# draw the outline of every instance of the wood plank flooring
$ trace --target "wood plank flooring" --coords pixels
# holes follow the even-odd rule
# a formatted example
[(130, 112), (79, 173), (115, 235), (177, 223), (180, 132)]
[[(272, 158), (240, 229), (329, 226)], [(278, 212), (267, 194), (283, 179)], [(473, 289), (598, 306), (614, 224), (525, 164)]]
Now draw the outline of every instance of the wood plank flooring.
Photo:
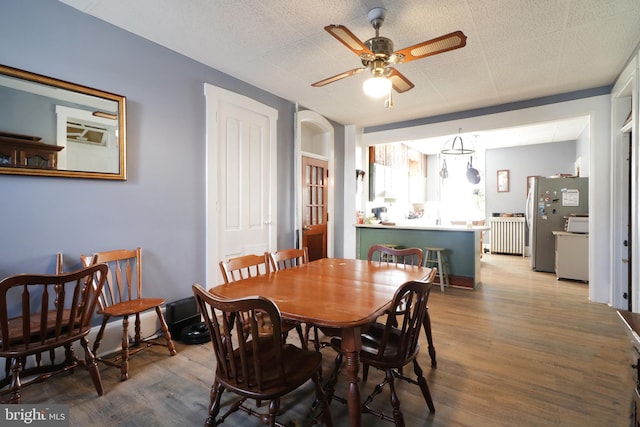
[[(614, 309), (605, 305), (589, 302), (587, 285), (579, 282), (557, 281), (554, 275), (529, 271), (527, 258), (502, 255), (484, 255), (482, 265), (482, 287), (475, 291), (452, 288), (443, 293), (434, 287), (429, 303), (439, 367), (432, 370), (424, 342), (420, 358), (436, 407), (436, 413), (430, 415), (416, 386), (399, 382), (401, 405), (407, 426), (628, 426), (632, 388), (631, 347)], [(178, 355), (169, 358), (166, 349), (159, 347), (141, 353), (130, 362), (130, 380), (119, 382), (119, 370), (100, 365), (106, 394), (98, 398), (87, 373), (82, 370), (24, 389), (24, 403), (66, 403), (70, 405), (71, 426), (201, 426), (205, 419), (214, 369), (210, 344), (187, 346), (177, 343)], [(306, 388), (284, 400), (282, 406), (288, 410), (280, 419), (302, 425), (313, 396), (312, 387)], [(335, 426), (349, 425), (346, 406), (334, 400), (331, 408)], [(239, 411), (230, 416), (224, 425), (235, 426), (261, 425), (256, 420)], [(383, 377), (373, 369), (368, 381), (361, 389), (363, 396)], [(362, 424), (368, 427), (392, 425), (365, 413)], [(327, 375), (333, 365), (334, 355), (330, 349), (323, 349)], [(375, 405), (388, 407), (388, 389), (375, 400)]]

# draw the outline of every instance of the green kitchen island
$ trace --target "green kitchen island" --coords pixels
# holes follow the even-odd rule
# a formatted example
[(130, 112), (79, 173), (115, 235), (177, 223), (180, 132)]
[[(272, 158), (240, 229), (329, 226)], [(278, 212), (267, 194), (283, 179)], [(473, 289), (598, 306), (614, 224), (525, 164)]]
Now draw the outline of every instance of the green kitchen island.
[(491, 228), (487, 226), (476, 226), (472, 227), (460, 226), (438, 226), (392, 225), (370, 224), (356, 224), (356, 256), (360, 259), (367, 259), (368, 249), (375, 244), (393, 244), (403, 248), (414, 247), (420, 248), (424, 251), (425, 247), (441, 247), (447, 249), (447, 261), (450, 285), (470, 289), (475, 289), (481, 285), (481, 243), (483, 233)]

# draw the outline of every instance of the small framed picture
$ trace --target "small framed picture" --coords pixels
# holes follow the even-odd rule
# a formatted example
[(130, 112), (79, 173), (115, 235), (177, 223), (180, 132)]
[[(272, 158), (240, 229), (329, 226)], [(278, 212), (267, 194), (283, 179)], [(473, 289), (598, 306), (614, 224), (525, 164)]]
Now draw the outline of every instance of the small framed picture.
[(509, 192), (509, 170), (498, 170), (497, 173), (497, 191), (500, 192)]

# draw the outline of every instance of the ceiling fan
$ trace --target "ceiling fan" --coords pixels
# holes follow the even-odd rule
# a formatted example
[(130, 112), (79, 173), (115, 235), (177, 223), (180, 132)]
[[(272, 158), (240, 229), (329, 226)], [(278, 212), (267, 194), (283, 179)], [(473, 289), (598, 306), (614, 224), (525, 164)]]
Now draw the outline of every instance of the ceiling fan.
[[(413, 89), (414, 84), (392, 66), (392, 65), (411, 61), (457, 49), (465, 46), (467, 37), (462, 31), (457, 31), (395, 51), (393, 49), (393, 42), (388, 38), (379, 36), (379, 31), (384, 21), (386, 14), (386, 8), (378, 7), (370, 10), (367, 17), (375, 30), (375, 36), (363, 42), (343, 25), (329, 25), (323, 28), (353, 52), (360, 57), (363, 66), (335, 75), (312, 84), (313, 87), (320, 87), (370, 69), (373, 77), (364, 82), (363, 88), (370, 96), (378, 97), (389, 95), (391, 86), (398, 94)], [(372, 92), (368, 93), (367, 85), (379, 84), (383, 86), (376, 93), (374, 87)]]

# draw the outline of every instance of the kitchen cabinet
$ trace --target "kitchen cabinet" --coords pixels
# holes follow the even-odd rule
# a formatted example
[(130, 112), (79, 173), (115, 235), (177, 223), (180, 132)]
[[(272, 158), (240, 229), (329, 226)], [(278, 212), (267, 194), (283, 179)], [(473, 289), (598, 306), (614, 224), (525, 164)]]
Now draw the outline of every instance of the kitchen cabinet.
[(555, 239), (555, 271), (558, 279), (567, 279), (580, 280), (585, 282), (589, 282), (589, 239), (588, 234), (572, 233), (558, 231), (554, 231)]

